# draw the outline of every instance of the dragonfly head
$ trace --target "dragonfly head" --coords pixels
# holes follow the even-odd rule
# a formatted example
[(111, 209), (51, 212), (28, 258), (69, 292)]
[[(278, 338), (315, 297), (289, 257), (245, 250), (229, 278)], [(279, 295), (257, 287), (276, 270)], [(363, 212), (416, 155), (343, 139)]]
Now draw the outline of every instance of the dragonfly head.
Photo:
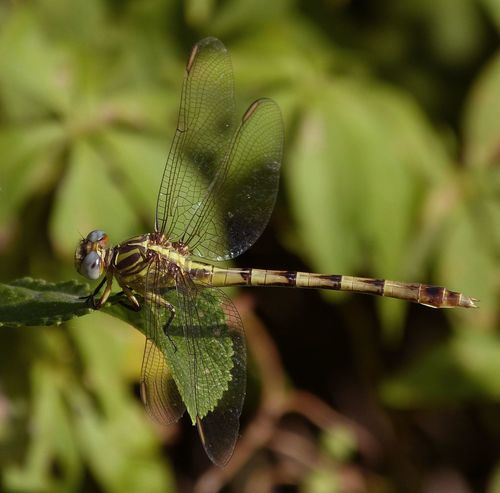
[(78, 272), (85, 277), (92, 280), (97, 280), (103, 273), (107, 267), (109, 257), (108, 252), (111, 251), (107, 248), (108, 238), (106, 233), (100, 230), (94, 230), (87, 235), (86, 238), (82, 238), (76, 249), (74, 258), (75, 266)]

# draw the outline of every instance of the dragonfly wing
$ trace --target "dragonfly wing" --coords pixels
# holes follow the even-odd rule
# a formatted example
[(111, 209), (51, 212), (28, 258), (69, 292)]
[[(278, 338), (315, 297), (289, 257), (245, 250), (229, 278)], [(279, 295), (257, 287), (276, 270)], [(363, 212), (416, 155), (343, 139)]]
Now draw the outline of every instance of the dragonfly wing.
[(194, 254), (211, 260), (221, 260), (235, 257), (251, 246), (260, 235), (267, 223), (273, 208), (277, 192), (283, 143), (283, 125), (279, 107), (269, 99), (258, 100), (250, 106), (237, 129), (234, 120), (234, 79), (229, 55), (223, 44), (215, 38), (205, 38), (195, 45), (188, 60), (183, 84), (177, 129), (170, 149), (159, 192), (156, 211), (156, 230), (166, 234), (171, 239), (188, 245)]
[[(221, 466), (225, 465), (231, 456), (239, 433), (239, 420), (244, 400), (246, 385), (246, 346), (242, 322), (237, 311), (232, 302), (221, 290), (197, 286), (185, 275), (179, 275), (176, 292), (169, 292), (167, 298), (176, 304), (176, 314), (170, 335), (174, 340), (177, 349), (168, 357), (178, 387), (193, 423), (197, 424), (199, 433), (208, 456), (215, 463)], [(183, 338), (175, 339), (179, 332), (175, 324), (182, 325)]]
[(177, 127), (167, 160), (157, 201), (156, 216), (156, 230), (161, 232), (174, 239), (180, 239), (192, 216), (207, 195), (208, 185), (213, 179), (227, 150), (234, 131), (234, 79), (230, 57), (222, 42), (214, 38), (205, 38), (197, 43), (193, 48), (185, 70)]
[(161, 260), (155, 259), (150, 265), (147, 272), (145, 284), (145, 297), (146, 305), (143, 309), (146, 337), (145, 347), (141, 372), (141, 397), (148, 413), (153, 419), (161, 424), (166, 425), (176, 421), (184, 414), (185, 406), (180, 395), (171, 370), (166, 361), (167, 349), (171, 343), (165, 335), (162, 325), (170, 318), (171, 310), (160, 300), (164, 300), (159, 292), (160, 278), (162, 270)]
[(159, 350), (157, 344), (150, 339), (146, 339), (141, 376), (141, 397), (148, 413), (154, 420), (161, 424), (166, 425), (176, 421), (184, 414), (185, 406), (180, 396), (175, 382), (173, 378), (172, 373), (166, 363), (164, 354)]
[(278, 189), (283, 147), (284, 132), (283, 123), (279, 106), (271, 99), (263, 98), (252, 103), (244, 115), (225, 155), (218, 173), (211, 184), (203, 201), (194, 213), (181, 237), (195, 255), (215, 260), (223, 260), (236, 257), (249, 248), (258, 238), (267, 224), (275, 203)]
[(231, 377), (227, 389), (223, 394), (216, 407), (203, 416), (198, 416), (197, 425), (199, 434), (206, 453), (213, 462), (221, 466), (226, 465), (232, 455), (239, 433), (239, 422), (244, 400), (246, 388), (246, 346), (242, 323), (238, 313), (231, 300), (221, 291), (214, 292), (212, 288), (208, 293), (221, 303), (225, 314), (226, 322), (226, 329), (230, 333), (233, 346)]

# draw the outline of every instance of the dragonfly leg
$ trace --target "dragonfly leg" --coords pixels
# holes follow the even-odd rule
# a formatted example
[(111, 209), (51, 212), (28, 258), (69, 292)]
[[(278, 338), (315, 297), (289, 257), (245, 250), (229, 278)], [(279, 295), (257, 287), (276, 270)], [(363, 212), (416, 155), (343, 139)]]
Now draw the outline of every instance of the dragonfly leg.
[(128, 301), (128, 303), (125, 301), (119, 301), (120, 305), (124, 306), (126, 308), (136, 312), (140, 311), (141, 307), (141, 306), (137, 299), (130, 288), (126, 286), (122, 286), (122, 290), (121, 294), (125, 294)]
[[(127, 296), (126, 299), (121, 299), (118, 303), (125, 308), (132, 311), (136, 312), (140, 311), (141, 307), (140, 305), (136, 305), (130, 302), (130, 300)], [(117, 296), (125, 294), (127, 294), (123, 291), (117, 293)]]
[(94, 301), (96, 296), (99, 292), (106, 281), (106, 278), (103, 278), (102, 280), (92, 293), (86, 296), (82, 296), (78, 298), (84, 300), (93, 306), (95, 305), (95, 301)]
[[(92, 309), (96, 310), (100, 309), (107, 300), (111, 292), (112, 283), (113, 279), (112, 275), (110, 276), (106, 275), (95, 289), (90, 295), (79, 298), (84, 299), (91, 307)], [(104, 285), (106, 283), (106, 288), (98, 301), (94, 300)]]

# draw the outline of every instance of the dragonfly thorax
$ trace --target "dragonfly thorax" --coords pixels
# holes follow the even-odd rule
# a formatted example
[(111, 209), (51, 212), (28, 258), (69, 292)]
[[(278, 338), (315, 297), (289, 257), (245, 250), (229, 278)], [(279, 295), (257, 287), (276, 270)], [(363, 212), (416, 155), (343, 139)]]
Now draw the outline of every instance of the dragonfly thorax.
[(180, 242), (172, 242), (160, 232), (153, 232), (133, 237), (115, 246), (108, 265), (120, 285), (129, 287), (140, 292), (145, 289), (145, 284), (153, 284), (164, 287), (172, 287), (177, 276), (188, 267), (189, 248)]
[(108, 267), (112, 253), (112, 249), (108, 248), (108, 237), (106, 233), (100, 230), (94, 230), (80, 241), (75, 251), (74, 260), (75, 266), (78, 272), (85, 277), (92, 280), (98, 279)]

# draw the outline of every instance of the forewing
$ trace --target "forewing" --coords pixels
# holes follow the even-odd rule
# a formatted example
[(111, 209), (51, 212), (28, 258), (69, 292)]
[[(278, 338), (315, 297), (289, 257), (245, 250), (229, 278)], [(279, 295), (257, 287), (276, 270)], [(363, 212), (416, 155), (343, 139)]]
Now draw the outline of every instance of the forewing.
[(221, 260), (233, 258), (249, 248), (261, 234), (268, 221), (276, 199), (283, 143), (283, 125), (279, 108), (272, 100), (264, 99), (254, 102), (246, 112), (236, 132), (234, 124), (234, 93), (232, 68), (228, 52), (222, 43), (214, 38), (205, 38), (195, 45), (188, 60), (182, 90), (178, 124), (163, 175), (157, 202), (156, 217), (156, 230), (166, 234), (170, 239), (187, 244), (195, 255), (214, 260)]
[(197, 43), (192, 50), (186, 68), (182, 90), (177, 128), (166, 163), (157, 201), (156, 216), (156, 230), (167, 234), (170, 238), (180, 239), (192, 217), (209, 194), (209, 185), (213, 180), (226, 154), (234, 129), (234, 88), (232, 67), (229, 55), (223, 43), (214, 38), (205, 38)]
[(190, 246), (191, 252), (199, 256), (215, 260), (223, 260), (235, 257), (250, 247), (258, 238), (267, 224), (275, 203), (278, 189), (280, 168), (282, 156), (284, 133), (282, 118), (278, 105), (271, 99), (264, 98), (254, 102), (245, 113), (216, 175), (210, 186), (204, 199), (194, 211), (181, 236), (182, 241)]
[[(167, 298), (176, 305), (176, 314), (173, 325), (173, 332), (168, 334), (175, 339), (176, 351), (169, 355), (169, 360), (178, 388), (193, 422), (197, 424), (202, 443), (210, 459), (221, 467), (230, 459), (238, 436), (240, 416), (244, 400), (246, 384), (246, 348), (243, 327), (238, 312), (229, 298), (221, 291), (215, 288), (206, 288), (194, 285), (188, 277), (181, 275), (177, 281), (177, 290), (168, 293)], [(181, 325), (184, 337), (177, 339), (179, 325)]]

